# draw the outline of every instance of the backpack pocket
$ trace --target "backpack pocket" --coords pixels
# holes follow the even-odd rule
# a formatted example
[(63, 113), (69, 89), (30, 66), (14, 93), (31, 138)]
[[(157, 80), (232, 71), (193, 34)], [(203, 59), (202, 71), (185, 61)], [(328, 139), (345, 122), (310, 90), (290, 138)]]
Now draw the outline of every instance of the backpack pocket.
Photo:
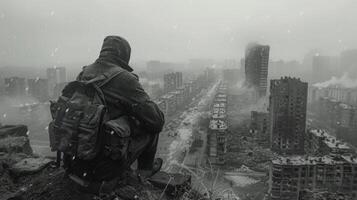
[(52, 106), (57, 111), (53, 113), (55, 119), (50, 123), (49, 128), (51, 148), (54, 151), (60, 151), (70, 156), (84, 160), (90, 160), (96, 157), (100, 151), (102, 142), (100, 135), (101, 126), (106, 110), (104, 105), (79, 105), (71, 102), (59, 103), (55, 102)]
[(77, 148), (78, 158), (85, 160), (89, 160), (95, 158), (100, 151), (102, 146), (103, 139), (101, 133), (102, 135), (101, 127), (106, 110), (104, 105), (93, 105), (87, 106), (83, 109), (83, 116), (79, 122), (78, 131), (78, 146)]
[(128, 148), (130, 141), (131, 130), (130, 129), (130, 122), (127, 116), (123, 116), (113, 120), (107, 121), (104, 125), (105, 136), (104, 155), (111, 158), (113, 160), (126, 160), (127, 158), (127, 154)]

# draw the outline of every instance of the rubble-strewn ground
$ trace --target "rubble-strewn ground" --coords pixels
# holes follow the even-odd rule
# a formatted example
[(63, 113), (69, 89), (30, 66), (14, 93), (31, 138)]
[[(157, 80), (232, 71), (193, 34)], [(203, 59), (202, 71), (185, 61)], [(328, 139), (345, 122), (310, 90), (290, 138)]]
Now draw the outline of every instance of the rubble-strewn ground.
[[(253, 104), (242, 87), (235, 101), (230, 101), (228, 107), (229, 130), (227, 134), (227, 152), (225, 157), (226, 163), (225, 167), (221, 168), (226, 172), (222, 173), (225, 177), (224, 179), (233, 190), (242, 200), (251, 199), (261, 200), (265, 198), (265, 194), (268, 188), (268, 173), (270, 161), (272, 155), (269, 149), (263, 147), (258, 144), (253, 135), (249, 133), (250, 111), (255, 110), (260, 110), (265, 107), (263, 100)], [(241, 171), (242, 168), (247, 168), (248, 170)]]
[[(21, 163), (24, 159), (35, 158), (32, 156), (21, 154), (3, 154), (0, 158), (1, 167), (0, 174), (0, 199), (33, 200), (84, 200), (88, 199), (89, 200), (95, 199), (100, 200), (110, 200), (114, 199), (119, 200), (136, 199), (141, 200), (162, 200), (179, 199), (182, 197), (174, 197), (166, 195), (163, 189), (156, 188), (152, 185), (148, 183), (144, 184), (138, 181), (137, 177), (133, 176), (128, 176), (125, 180), (122, 185), (120, 185), (110, 194), (102, 196), (98, 196), (84, 192), (71, 180), (66, 176), (64, 170), (61, 168), (56, 168), (53, 163), (49, 163), (44, 167), (32, 173), (22, 174), (14, 174), (12, 167), (17, 163)], [(188, 190), (184, 193), (185, 199), (202, 199), (202, 196), (193, 190)]]
[[(5, 134), (9, 131), (0, 128), (1, 135), (0, 140), (0, 144), (7, 142), (0, 151), (0, 199), (25, 200), (87, 200), (95, 199), (100, 200), (125, 200), (129, 199), (146, 200), (163, 200), (178, 199), (182, 197), (182, 193), (178, 196), (168, 196), (163, 188), (157, 188), (149, 183), (143, 183), (132, 173), (122, 180), (122, 184), (118, 185), (110, 194), (98, 196), (84, 192), (71, 180), (65, 174), (64, 169), (56, 167), (52, 159), (41, 157), (33, 154), (30, 146), (26, 127), (25, 129), (21, 126), (13, 126), (15, 134)], [(193, 190), (188, 188), (182, 192), (186, 199), (202, 199), (202, 196)], [(22, 142), (17, 142), (20, 137)], [(18, 132), (22, 134), (17, 135)]]

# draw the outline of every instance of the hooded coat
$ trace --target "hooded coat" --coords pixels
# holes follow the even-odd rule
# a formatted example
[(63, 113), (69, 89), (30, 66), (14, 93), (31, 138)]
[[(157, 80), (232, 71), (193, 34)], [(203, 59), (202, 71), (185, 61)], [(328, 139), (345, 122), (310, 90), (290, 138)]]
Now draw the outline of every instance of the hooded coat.
[(104, 40), (99, 57), (93, 64), (84, 67), (82, 72), (78, 75), (77, 80), (88, 81), (100, 76), (111, 77), (113, 74), (120, 73), (111, 79), (101, 88), (103, 92), (109, 111), (110, 118), (114, 119), (123, 115), (129, 115), (138, 120), (142, 129), (146, 132), (154, 134), (161, 132), (164, 124), (164, 115), (157, 105), (152, 101), (144, 90), (139, 82), (138, 76), (132, 73), (133, 69), (129, 65), (131, 49), (129, 43), (124, 39), (118, 36), (107, 36)]

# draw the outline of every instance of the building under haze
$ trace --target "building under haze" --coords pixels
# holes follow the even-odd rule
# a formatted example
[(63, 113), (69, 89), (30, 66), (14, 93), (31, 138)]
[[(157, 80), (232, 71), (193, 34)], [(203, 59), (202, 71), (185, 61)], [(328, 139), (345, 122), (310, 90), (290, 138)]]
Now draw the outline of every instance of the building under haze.
[(247, 87), (255, 89), (259, 97), (265, 96), (266, 95), (267, 87), (268, 65), (269, 61), (269, 53), (270, 47), (267, 45), (261, 45), (254, 43), (252, 43), (247, 46), (245, 53), (245, 84)]
[(5, 78), (5, 94), (12, 97), (18, 96), (22, 96), (26, 95), (26, 83), (25, 78), (16, 77), (13, 77), (9, 78)]
[(47, 79), (43, 79), (37, 78), (35, 79), (28, 79), (28, 93), (33, 97), (42, 102), (46, 101), (49, 99), (48, 86), (48, 81)]
[(304, 152), (304, 140), (306, 121), (307, 92), (308, 84), (296, 78), (285, 77), (277, 80), (271, 80), (270, 87), (270, 91), (269, 108), (271, 149), (276, 152), (284, 154), (300, 154)]
[(352, 78), (357, 78), (357, 49), (352, 49), (354, 50), (347, 50), (342, 52), (340, 56), (340, 69), (341, 73), (346, 73)]
[(239, 79), (239, 75), (240, 71), (239, 68), (227, 68), (222, 70), (223, 75), (223, 79), (227, 82), (228, 85), (238, 84), (237, 83)]
[(165, 93), (170, 92), (175, 90), (183, 85), (183, 81), (182, 72), (172, 72), (174, 73), (169, 73), (164, 75), (164, 91)]
[(66, 69), (65, 67), (55, 67), (51, 68), (47, 68), (46, 74), (47, 72), (48, 86), (49, 94), (52, 98), (54, 95), (54, 90), (56, 86), (56, 85), (67, 82)]

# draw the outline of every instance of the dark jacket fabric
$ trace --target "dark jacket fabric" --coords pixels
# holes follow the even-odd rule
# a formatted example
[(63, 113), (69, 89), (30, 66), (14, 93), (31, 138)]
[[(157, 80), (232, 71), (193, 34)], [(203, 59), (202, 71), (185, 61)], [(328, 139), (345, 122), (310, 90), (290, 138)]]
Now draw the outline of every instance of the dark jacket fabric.
[(77, 78), (79, 80), (88, 81), (99, 76), (104, 76), (109, 77), (115, 73), (119, 73), (101, 88), (103, 92), (109, 111), (111, 120), (123, 115), (129, 115), (134, 117), (139, 122), (138, 126), (146, 132), (155, 134), (161, 132), (164, 124), (164, 116), (162, 112), (154, 102), (152, 101), (144, 90), (139, 82), (138, 76), (132, 73), (132, 69), (128, 64), (130, 57), (130, 44), (124, 39), (117, 36), (107, 36), (105, 39), (98, 59), (92, 64), (84, 67), (82, 71)]

